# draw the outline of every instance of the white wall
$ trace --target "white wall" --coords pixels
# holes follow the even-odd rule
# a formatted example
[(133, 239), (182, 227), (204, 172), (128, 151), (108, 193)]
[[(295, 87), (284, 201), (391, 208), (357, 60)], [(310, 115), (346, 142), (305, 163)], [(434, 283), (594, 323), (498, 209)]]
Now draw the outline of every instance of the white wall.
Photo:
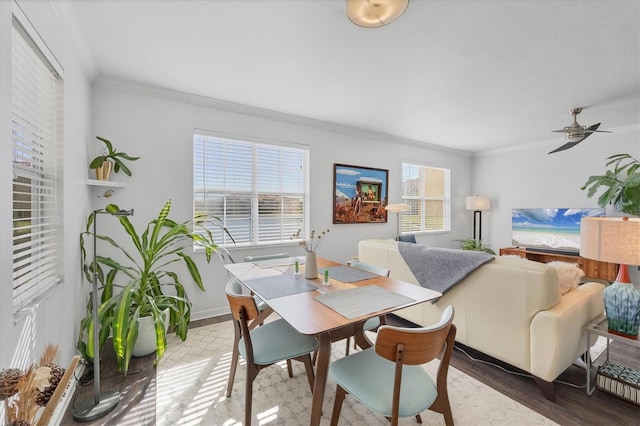
[[(495, 249), (511, 245), (511, 208), (576, 208), (597, 207), (597, 197), (587, 198), (587, 192), (580, 189), (591, 175), (604, 174), (607, 157), (615, 154), (626, 153), (640, 160), (640, 134), (638, 125), (614, 129), (612, 134), (595, 134), (569, 150), (551, 154), (546, 153), (563, 144), (562, 138), (539, 143), (540, 144), (510, 151), (485, 152), (474, 159), (473, 192), (491, 196), (491, 210), (483, 213), (483, 239)], [(637, 268), (630, 268), (632, 274), (637, 272)], [(636, 275), (634, 282), (639, 283)]]
[[(318, 254), (338, 261), (345, 261), (357, 253), (357, 242), (364, 238), (393, 238), (396, 231), (396, 216), (390, 216), (388, 224), (332, 224), (333, 180), (333, 163), (340, 163), (388, 169), (390, 202), (399, 202), (401, 193), (401, 164), (403, 160), (412, 160), (451, 168), (453, 185), (453, 213), (463, 209), (464, 197), (470, 190), (470, 157), (465, 153), (421, 148), (407, 144), (399, 145), (383, 140), (320, 128), (309, 120), (299, 120), (302, 124), (295, 124), (274, 119), (252, 115), (249, 108), (238, 108), (246, 113), (229, 112), (211, 107), (220, 104), (204, 99), (128, 83), (103, 80), (94, 86), (92, 107), (93, 133), (111, 140), (119, 150), (143, 157), (132, 164), (133, 177), (118, 174), (113, 178), (127, 183), (127, 188), (118, 191), (111, 198), (98, 200), (97, 208), (111, 201), (126, 209), (135, 208), (134, 225), (145, 226), (169, 197), (173, 200), (172, 218), (186, 221), (192, 214), (192, 135), (195, 128), (278, 141), (294, 142), (309, 145), (311, 152), (311, 229), (328, 229), (332, 231), (319, 247)], [(195, 255), (206, 282), (207, 290), (203, 295), (189, 283), (188, 292), (193, 303), (193, 319), (229, 312), (223, 289), (228, 277), (217, 260), (206, 266), (203, 256)], [(451, 247), (453, 239), (470, 235), (470, 217), (463, 212), (452, 214), (452, 233), (419, 238), (423, 244)], [(240, 261), (244, 256), (285, 251), (299, 256), (304, 253), (297, 244), (261, 249), (232, 249), (233, 258)], [(118, 228), (118, 223), (104, 219), (101, 226), (105, 233)], [(97, 152), (99, 146), (97, 142), (93, 148)]]
[(12, 303), (12, 283), (11, 245), (7, 239), (11, 234), (11, 180), (11, 42), (12, 2), (0, 0), (0, 86), (2, 94), (0, 108), (1, 159), (0, 232), (4, 239), (0, 249), (0, 349), (0, 368), (15, 366), (23, 367), (27, 364), (38, 360), (46, 344), (57, 344), (60, 349), (57, 361), (66, 366), (76, 352), (75, 348), (80, 318), (84, 315), (85, 291), (80, 282), (78, 236), (84, 224), (84, 219), (89, 208), (88, 192), (85, 184), (86, 174), (85, 166), (87, 159), (86, 142), (89, 126), (90, 88), (88, 79), (57, 17), (57, 12), (50, 2), (20, 2), (22, 9), (63, 67), (64, 72), (64, 200), (62, 221), (64, 228), (64, 283), (58, 291), (35, 308), (25, 317), (14, 323)]

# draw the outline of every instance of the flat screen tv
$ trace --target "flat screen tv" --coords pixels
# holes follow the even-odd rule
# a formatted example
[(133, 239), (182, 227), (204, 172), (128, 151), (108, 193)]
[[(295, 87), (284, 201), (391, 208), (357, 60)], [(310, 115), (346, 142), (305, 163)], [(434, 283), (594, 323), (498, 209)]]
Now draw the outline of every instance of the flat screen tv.
[(580, 250), (580, 222), (583, 217), (598, 217), (605, 216), (605, 208), (537, 208), (533, 209), (512, 209), (512, 246), (541, 251), (557, 252), (577, 254)]

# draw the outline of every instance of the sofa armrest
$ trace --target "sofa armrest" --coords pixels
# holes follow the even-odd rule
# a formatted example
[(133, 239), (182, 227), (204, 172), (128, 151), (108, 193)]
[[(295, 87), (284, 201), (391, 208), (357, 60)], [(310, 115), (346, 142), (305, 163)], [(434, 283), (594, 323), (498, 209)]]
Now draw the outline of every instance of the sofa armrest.
[(540, 378), (549, 382), (555, 379), (574, 362), (586, 349), (586, 326), (604, 313), (603, 295), (604, 287), (601, 283), (590, 282), (584, 284), (562, 296), (561, 301), (551, 308), (540, 312), (534, 317), (531, 323), (531, 356), (531, 373)]

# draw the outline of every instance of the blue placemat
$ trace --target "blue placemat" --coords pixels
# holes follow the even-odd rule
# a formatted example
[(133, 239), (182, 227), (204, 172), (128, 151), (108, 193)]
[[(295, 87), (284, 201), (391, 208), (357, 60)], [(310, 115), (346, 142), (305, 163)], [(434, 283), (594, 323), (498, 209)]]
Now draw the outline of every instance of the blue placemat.
[(282, 274), (278, 275), (251, 279), (245, 279), (246, 284), (263, 299), (271, 299), (290, 295), (308, 291), (312, 291), (317, 288), (308, 283), (302, 275)]
[(345, 290), (335, 291), (317, 296), (315, 299), (345, 317), (351, 319), (376, 312), (386, 309), (414, 302), (415, 300), (375, 285), (358, 287)]
[(376, 277), (379, 275), (352, 267), (341, 265), (329, 267), (329, 276), (339, 281), (347, 283), (360, 281)]

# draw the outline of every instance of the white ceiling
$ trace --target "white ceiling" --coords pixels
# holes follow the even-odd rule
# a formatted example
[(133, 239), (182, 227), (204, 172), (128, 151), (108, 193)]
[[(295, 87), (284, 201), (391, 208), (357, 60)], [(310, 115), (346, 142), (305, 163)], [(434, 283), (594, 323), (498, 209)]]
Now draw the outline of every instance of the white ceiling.
[[(411, 0), (405, 13), (396, 22), (376, 30), (357, 27), (346, 18), (344, 0), (298, 0), (69, 1), (84, 39), (75, 44), (88, 46), (99, 77), (119, 78), (240, 104), (370, 130), (412, 140), (475, 152), (557, 140), (558, 146), (564, 143), (562, 134), (550, 132), (572, 122), (567, 110), (572, 107), (587, 107), (578, 118), (584, 126), (601, 122), (601, 130), (621, 128), (640, 123), (640, 0)], [(582, 143), (606, 143), (607, 134), (595, 134)]]

